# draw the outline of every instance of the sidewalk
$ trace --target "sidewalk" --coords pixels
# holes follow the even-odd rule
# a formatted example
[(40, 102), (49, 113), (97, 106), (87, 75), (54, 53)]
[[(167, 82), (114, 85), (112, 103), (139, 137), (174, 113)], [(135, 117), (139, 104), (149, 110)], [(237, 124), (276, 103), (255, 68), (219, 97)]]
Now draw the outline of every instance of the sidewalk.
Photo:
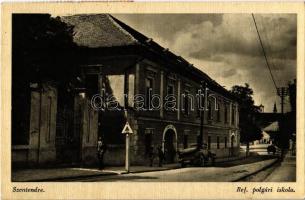
[(296, 158), (295, 156), (287, 155), (286, 153), (286, 155), (281, 163), (279, 167), (278, 167), (269, 175), (265, 181), (268, 182), (292, 182), (296, 181)]
[[(16, 170), (12, 172), (12, 181), (17, 182), (30, 182), (47, 181), (51, 181), (62, 180), (68, 178), (76, 178), (101, 176), (126, 174), (124, 166), (120, 166), (118, 167), (106, 167), (102, 170), (94, 168), (64, 168), (42, 169), (34, 169)], [(160, 171), (179, 168), (181, 164), (176, 163), (174, 164), (169, 164), (162, 167), (155, 166), (151, 167), (147, 166), (130, 166), (130, 173), (150, 172), (155, 171)]]
[[(106, 167), (102, 170), (95, 168), (81, 168), (77, 167), (63, 168), (41, 169), (34, 169), (14, 170), (12, 173), (12, 182), (25, 182), (52, 181), (56, 181), (68, 179), (79, 178), (83, 178), (103, 176), (116, 175), (126, 174), (125, 167), (123, 166), (118, 166), (116, 167), (112, 166), (110, 167)], [(225, 168), (234, 166), (239, 165), (244, 165), (252, 162), (256, 167), (251, 172), (255, 171), (256, 168), (259, 169), (264, 166), (269, 164), (269, 162), (274, 162), (274, 160), (271, 161), (270, 159), (263, 162), (259, 162), (257, 161), (262, 161), (254, 157), (244, 158), (243, 156), (240, 157), (234, 157), (229, 160), (219, 162), (220, 160), (216, 163), (216, 167), (212, 168)], [(172, 164), (167, 164), (162, 167), (155, 166), (151, 167), (147, 166), (130, 166), (130, 173), (152, 172), (159, 171), (163, 171), (172, 169), (176, 169), (181, 167), (181, 163), (176, 163)], [(207, 165), (206, 169), (211, 168)], [(253, 163), (257, 162), (256, 164)]]

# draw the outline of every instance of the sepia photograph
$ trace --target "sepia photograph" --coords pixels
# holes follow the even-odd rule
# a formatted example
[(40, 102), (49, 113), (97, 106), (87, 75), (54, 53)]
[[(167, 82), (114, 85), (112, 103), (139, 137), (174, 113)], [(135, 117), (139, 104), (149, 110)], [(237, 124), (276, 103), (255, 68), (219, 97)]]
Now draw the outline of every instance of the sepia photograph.
[[(296, 182), (296, 144), (298, 137), (296, 129), (297, 47), (297, 14), (291, 13), (125, 13), (107, 13), (59, 14), (48, 12), (44, 13), (12, 13), (12, 43), (11, 60), (12, 64), (11, 113), (11, 182)], [(294, 192), (291, 187), (272, 188), (278, 192)], [(25, 190), (39, 190), (39, 188), (13, 188), (18, 192)], [(257, 192), (267, 191), (271, 188), (259, 188)], [(243, 192), (244, 188), (239, 186), (236, 192)]]
[(305, 50), (305, 3), (230, 2), (53, 2), (1, 4), (1, 123), (1, 198), (9, 200), (18, 199), (48, 200), (63, 199), (87, 200), (158, 199), (171, 200), (182, 199), (305, 199), (305, 148), (304, 144), (305, 114)]

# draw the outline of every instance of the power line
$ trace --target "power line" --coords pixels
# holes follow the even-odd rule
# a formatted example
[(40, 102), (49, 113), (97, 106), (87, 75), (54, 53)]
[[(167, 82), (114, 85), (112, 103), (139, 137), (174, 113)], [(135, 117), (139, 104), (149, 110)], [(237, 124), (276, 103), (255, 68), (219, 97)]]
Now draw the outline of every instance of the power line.
[(266, 54), (261, 38), (258, 30), (255, 18), (253, 13), (252, 12), (252, 16), (255, 26), (258, 36), (260, 43), (260, 44), (262, 48), (266, 63), (270, 73), (272, 80), (276, 90), (277, 92), (277, 86), (272, 73), (268, 60)]
[[(267, 50), (266, 53), (268, 53), (269, 58), (270, 58), (269, 60), (271, 64), (271, 67), (275, 70), (276, 70), (274, 58), (272, 57), (272, 53), (270, 52), (272, 52), (270, 43), (268, 41), (271, 39), (268, 36), (268, 32), (267, 32), (262, 19), (261, 17), (261, 26), (262, 26), (264, 35), (266, 40), (265, 39), (266, 49)], [(279, 79), (277, 79), (275, 71), (273, 71), (273, 76), (274, 76), (276, 81), (277, 81), (278, 83)], [(261, 38), (263, 39), (263, 37)], [(265, 40), (261, 40), (263, 41)], [(269, 50), (269, 53), (268, 52)]]

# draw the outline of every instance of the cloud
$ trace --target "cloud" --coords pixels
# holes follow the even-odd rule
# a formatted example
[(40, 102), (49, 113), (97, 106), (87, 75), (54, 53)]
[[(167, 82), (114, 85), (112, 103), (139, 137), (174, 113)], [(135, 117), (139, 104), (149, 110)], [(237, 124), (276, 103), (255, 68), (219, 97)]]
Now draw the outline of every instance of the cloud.
[[(182, 56), (196, 67), (205, 72), (219, 83), (229, 89), (234, 85), (242, 85), (248, 82), (254, 91), (254, 97), (256, 104), (261, 104), (265, 105), (265, 111), (272, 111), (274, 102), (280, 102), (269, 73), (251, 14), (190, 14), (186, 15), (174, 14), (152, 14), (150, 15), (115, 15), (121, 20), (135, 29), (152, 38), (161, 45), (169, 49), (178, 55)], [(256, 21), (272, 72), (278, 86), (286, 86), (288, 81), (296, 78), (296, 52), (297, 30), (297, 19), (295, 14), (255, 14)]]
[(232, 68), (224, 71), (222, 77), (223, 75), (223, 79), (224, 78), (230, 77), (236, 74), (237, 72), (238, 71), (234, 68)]

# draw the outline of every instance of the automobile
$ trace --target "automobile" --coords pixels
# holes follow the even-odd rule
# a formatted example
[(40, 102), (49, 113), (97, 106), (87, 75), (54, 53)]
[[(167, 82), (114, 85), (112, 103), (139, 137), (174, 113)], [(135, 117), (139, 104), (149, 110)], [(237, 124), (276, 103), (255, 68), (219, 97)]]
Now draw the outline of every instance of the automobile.
[(204, 167), (210, 160), (211, 162), (211, 164), (214, 165), (216, 156), (217, 155), (211, 152), (205, 147), (200, 148), (196, 146), (197, 147), (192, 147), (180, 150), (178, 150), (178, 159), (181, 164), (181, 167), (185, 167), (188, 163), (189, 164), (193, 166), (197, 166)]
[(267, 148), (267, 150), (268, 154), (273, 153), (274, 156), (277, 150), (275, 146), (276, 145), (269, 145)]

